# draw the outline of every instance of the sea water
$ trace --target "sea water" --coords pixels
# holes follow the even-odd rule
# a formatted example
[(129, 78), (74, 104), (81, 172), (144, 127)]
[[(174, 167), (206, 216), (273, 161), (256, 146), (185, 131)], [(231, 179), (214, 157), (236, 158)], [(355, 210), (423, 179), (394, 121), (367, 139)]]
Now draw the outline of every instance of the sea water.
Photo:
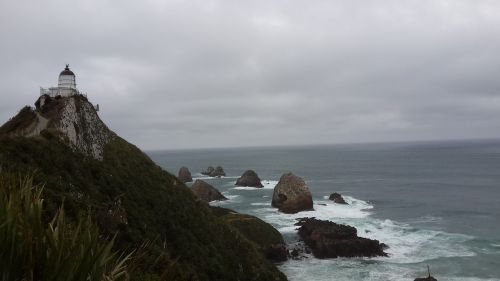
[[(351, 225), (357, 228), (359, 236), (375, 239), (390, 246), (386, 251), (390, 257), (317, 259), (310, 255), (303, 260), (290, 260), (278, 266), (291, 280), (408, 280), (427, 275), (427, 264), (431, 269), (431, 273), (439, 280), (500, 280), (500, 141), (490, 141), (462, 142), (447, 142), (364, 144), (299, 147), (283, 147), (168, 151), (153, 151), (147, 152), (156, 163), (176, 175), (181, 166), (187, 166), (195, 178), (205, 180), (220, 190), (230, 200), (212, 203), (256, 216), (271, 224), (282, 233), (287, 242), (292, 246), (298, 241), (295, 223), (297, 218), (310, 217)], [(313, 196), (315, 210), (291, 214), (284, 214), (271, 207), (273, 189), (282, 174), (291, 171), (305, 180)], [(254, 169), (262, 180), (264, 188), (235, 187), (236, 179), (247, 169)], [(198, 173), (210, 165), (224, 166), (227, 176), (219, 179), (206, 177)], [(350, 205), (338, 205), (327, 199), (332, 192), (341, 193)]]

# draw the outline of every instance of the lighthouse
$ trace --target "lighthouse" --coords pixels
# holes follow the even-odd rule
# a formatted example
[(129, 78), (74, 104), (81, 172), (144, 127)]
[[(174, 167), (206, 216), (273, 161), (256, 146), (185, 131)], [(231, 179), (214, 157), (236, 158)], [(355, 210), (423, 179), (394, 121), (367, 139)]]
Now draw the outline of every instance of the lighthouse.
[(67, 63), (66, 66), (64, 70), (60, 73), (58, 83), (58, 87), (61, 88), (69, 88), (76, 89), (76, 83), (75, 74), (69, 69), (69, 65)]
[(65, 68), (60, 72), (58, 80), (58, 86), (56, 87), (44, 88), (40, 87), (40, 95), (48, 95), (51, 97), (58, 97), (56, 96), (66, 97), (74, 95), (80, 93), (76, 87), (76, 77), (73, 71), (70, 69), (68, 64), (66, 64)]

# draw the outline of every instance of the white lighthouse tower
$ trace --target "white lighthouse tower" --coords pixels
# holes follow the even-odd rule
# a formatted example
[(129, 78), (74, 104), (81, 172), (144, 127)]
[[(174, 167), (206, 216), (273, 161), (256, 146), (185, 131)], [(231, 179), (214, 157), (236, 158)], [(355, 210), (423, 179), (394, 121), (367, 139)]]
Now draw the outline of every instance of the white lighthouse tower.
[(48, 95), (52, 97), (60, 96), (65, 97), (71, 96), (79, 93), (76, 87), (76, 77), (74, 73), (70, 69), (67, 63), (66, 66), (59, 76), (58, 83), (58, 87), (51, 87), (47, 89), (45, 88), (40, 88), (40, 95)]

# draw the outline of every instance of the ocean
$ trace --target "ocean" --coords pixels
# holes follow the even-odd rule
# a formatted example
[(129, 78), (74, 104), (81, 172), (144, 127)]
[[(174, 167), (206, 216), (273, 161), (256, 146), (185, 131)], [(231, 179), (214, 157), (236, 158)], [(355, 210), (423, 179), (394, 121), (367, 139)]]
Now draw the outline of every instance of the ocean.
[[(181, 166), (187, 166), (195, 178), (203, 179), (220, 190), (230, 200), (212, 203), (256, 216), (271, 224), (281, 232), (288, 243), (292, 245), (298, 241), (294, 219), (302, 217), (314, 217), (354, 226), (358, 229), (359, 236), (375, 239), (388, 245), (389, 257), (371, 258), (357, 258), (317, 259), (311, 256), (302, 260), (290, 260), (278, 266), (290, 280), (412, 280), (417, 277), (426, 277), (428, 264), (433, 276), (440, 280), (500, 280), (500, 141), (452, 141), (448, 142), (429, 142), (282, 147), (163, 151), (148, 151), (149, 156), (159, 165), (175, 175)], [(314, 210), (291, 215), (281, 213), (271, 206), (273, 189), (282, 174), (291, 171), (305, 180), (313, 196)], [(247, 169), (255, 169), (265, 186), (261, 189), (234, 186), (236, 179)], [(225, 169), (227, 177), (219, 179), (208, 178), (198, 173), (210, 165), (220, 165)], [(327, 199), (332, 192), (340, 192), (350, 205), (338, 205)]]

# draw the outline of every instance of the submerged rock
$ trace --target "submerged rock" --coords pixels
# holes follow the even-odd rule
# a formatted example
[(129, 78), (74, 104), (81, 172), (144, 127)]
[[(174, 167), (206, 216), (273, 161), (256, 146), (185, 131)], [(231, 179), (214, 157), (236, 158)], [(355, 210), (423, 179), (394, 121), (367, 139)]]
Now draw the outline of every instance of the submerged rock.
[(337, 224), (330, 221), (318, 220), (314, 218), (302, 218), (296, 225), (300, 226), (298, 233), (308, 247), (310, 247), (315, 257), (320, 258), (355, 257), (364, 257), (387, 256), (383, 249), (383, 244), (376, 240), (366, 238), (358, 237), (356, 228), (346, 225)]
[(196, 180), (192, 186), (191, 188), (197, 197), (204, 201), (209, 202), (218, 200), (220, 201), (227, 200), (227, 198), (220, 193), (216, 188), (202, 180)]
[(240, 178), (238, 178), (235, 185), (238, 186), (258, 187), (259, 188), (263, 187), (263, 186), (260, 179), (255, 171), (251, 170), (246, 170)]
[(429, 277), (421, 278), (417, 278), (413, 280), (415, 281), (436, 281), (438, 280), (431, 276), (427, 276)]
[(335, 203), (342, 204), (348, 204), (344, 199), (341, 194), (334, 192), (336, 193), (332, 193), (329, 197), (329, 200), (331, 200), (335, 202)]
[(192, 182), (193, 181), (192, 176), (188, 168), (184, 166), (182, 167), (181, 167), (178, 174), (178, 178), (180, 181), (184, 183), (188, 182)]
[(437, 279), (432, 276), (431, 275), (429, 265), (427, 265), (428, 276), (427, 277), (419, 278), (414, 279), (414, 281), (437, 281)]
[(289, 172), (290, 173), (283, 174), (280, 179), (274, 190), (272, 201), (272, 206), (278, 208), (281, 212), (288, 213), (295, 213), (306, 210), (313, 210), (313, 205), (312, 196), (306, 184), (303, 179)]
[(224, 169), (220, 166), (217, 166), (215, 169), (213, 166), (209, 166), (207, 169), (201, 172), (204, 176), (205, 175), (212, 177), (219, 177), (226, 176)]

